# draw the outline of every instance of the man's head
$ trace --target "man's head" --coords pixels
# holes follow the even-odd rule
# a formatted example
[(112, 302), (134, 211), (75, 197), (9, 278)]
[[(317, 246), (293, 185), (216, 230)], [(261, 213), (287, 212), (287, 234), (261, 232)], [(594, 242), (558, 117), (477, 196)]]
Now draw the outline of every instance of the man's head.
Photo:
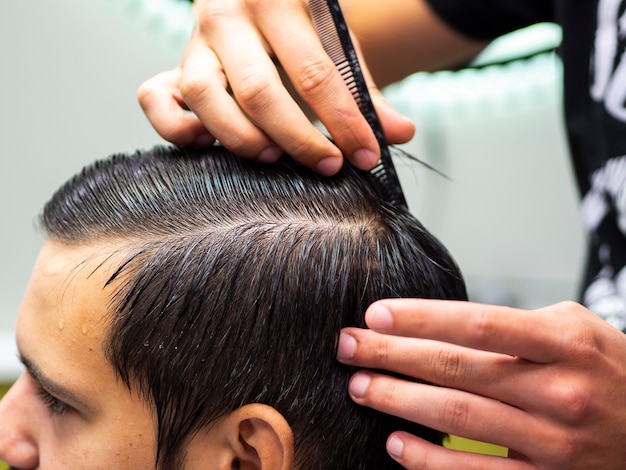
[[(444, 248), (405, 210), (386, 205), (373, 178), (347, 167), (334, 178), (322, 178), (285, 159), (275, 166), (261, 166), (238, 160), (217, 146), (209, 150), (159, 148), (130, 157), (118, 156), (92, 165), (61, 187), (44, 209), (41, 221), (48, 238), (35, 268), (18, 321), (17, 340), (27, 370), (5, 402), (0, 405), (0, 457), (9, 439), (26, 449), (33, 444), (38, 465), (50, 455), (57, 459), (44, 467), (66, 464), (73, 468), (166, 468), (230, 468), (365, 469), (397, 468), (384, 449), (386, 435), (400, 428), (440, 442), (441, 434), (353, 404), (346, 393), (351, 369), (334, 361), (339, 331), (344, 326), (363, 326), (364, 309), (376, 299), (391, 297), (465, 298), (464, 285), (457, 267)], [(30, 420), (15, 414), (19, 408), (40, 410)], [(37, 465), (32, 461), (12, 464), (24, 468)]]

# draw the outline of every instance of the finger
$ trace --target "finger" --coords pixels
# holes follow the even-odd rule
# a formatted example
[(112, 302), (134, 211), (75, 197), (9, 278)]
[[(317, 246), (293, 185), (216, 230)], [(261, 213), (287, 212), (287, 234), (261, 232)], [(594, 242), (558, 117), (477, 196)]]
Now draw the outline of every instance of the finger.
[[(481, 382), (486, 382), (490, 388), (494, 379), (504, 371), (510, 372), (519, 360), (511, 356), (471, 349), (437, 341), (418, 339), (382, 334), (372, 330), (355, 328), (344, 328), (340, 336), (337, 358), (344, 363), (361, 367), (386, 370), (408, 376), (415, 377), (448, 387), (459, 388), (477, 393), (481, 391)], [(471, 384), (467, 379), (471, 377)]]
[(341, 332), (337, 358), (342, 362), (350, 365), (393, 372), (443, 386), (491, 397), (518, 406), (522, 404), (516, 398), (516, 392), (520, 387), (520, 380), (531, 374), (534, 365), (511, 356), (476, 350), (440, 342), (381, 334), (370, 330), (354, 328), (345, 328)]
[(277, 145), (245, 115), (227, 91), (224, 73), (216, 56), (210, 49), (190, 43), (183, 65), (180, 83), (181, 94), (186, 103), (213, 136), (231, 151), (242, 157), (253, 158), (267, 162), (276, 160), (283, 153)]
[(567, 332), (575, 318), (568, 315), (562, 315), (548, 309), (528, 311), (505, 307), (458, 301), (448, 301), (417, 299), (391, 299), (374, 303), (366, 312), (366, 322), (370, 328), (384, 333), (442, 341), (467, 347), (516, 356), (538, 363), (546, 363), (555, 361), (561, 358), (565, 351), (571, 350), (570, 338), (565, 335), (554, 335), (555, 331)]
[[(538, 414), (564, 422), (578, 419), (585, 411), (584, 404), (590, 402), (585, 397), (584, 387), (580, 386), (573, 372), (555, 367), (550, 368), (507, 355), (476, 350), (435, 341), (385, 335), (369, 330), (353, 328), (344, 328), (341, 333), (338, 350), (338, 359), (345, 364), (372, 369), (384, 370), (416, 378), (448, 388), (452, 388), (491, 398), (531, 413)], [(561, 404), (555, 408), (554, 403)]]
[[(535, 458), (545, 458), (543, 449), (537, 444), (551, 442), (553, 437), (553, 428), (533, 416), (516, 408), (489, 398), (451, 389), (407, 381), (371, 372), (358, 372), (350, 379), (349, 390), (351, 398), (357, 403), (443, 432), (509, 448), (513, 447), (519, 455), (531, 455)], [(545, 450), (550, 446), (544, 445)]]
[[(256, 30), (243, 21), (235, 19), (229, 22), (222, 22), (215, 26), (215, 49), (220, 58), (223, 69), (236, 101), (253, 123), (257, 123), (272, 140), (295, 159), (323, 174), (334, 174), (341, 168), (343, 158), (340, 150), (310, 122), (303, 111), (292, 98), (282, 82), (275, 65), (264, 48), (264, 41), (258, 35)], [(220, 33), (220, 28), (230, 27), (229, 34)], [(232, 40), (232, 31), (237, 31), (237, 41)], [(231, 38), (228, 42), (223, 38)], [(211, 129), (215, 134), (219, 131)]]
[(165, 139), (173, 143), (181, 145), (211, 145), (215, 140), (198, 118), (186, 110), (186, 106), (178, 89), (178, 82), (180, 75), (180, 69), (176, 68), (159, 74), (144, 82), (139, 88), (137, 94), (139, 102), (146, 116), (158, 134)]
[(462, 468), (466, 469), (471, 468), (489, 470), (530, 470), (532, 467), (526, 463), (495, 456), (491, 456), (453, 450), (435, 445), (404, 432), (395, 432), (387, 439), (387, 450), (391, 457), (407, 469), (438, 470), (454, 470)]
[(370, 93), (374, 106), (382, 126), (387, 142), (391, 144), (402, 144), (411, 140), (415, 133), (415, 124), (408, 118), (402, 115), (392, 107), (392, 105), (388, 102), (380, 91), (376, 88), (370, 87)]
[[(303, 98), (330, 133), (335, 143), (356, 167), (367, 170), (375, 166), (380, 158), (378, 144), (373, 133), (339, 72), (323, 48), (320, 40), (312, 25), (310, 16), (303, 10), (302, 14), (294, 15), (287, 12), (270, 15), (260, 15), (261, 28), (293, 85), (296, 92)], [(297, 37), (298, 41), (284, 41), (284, 37)]]

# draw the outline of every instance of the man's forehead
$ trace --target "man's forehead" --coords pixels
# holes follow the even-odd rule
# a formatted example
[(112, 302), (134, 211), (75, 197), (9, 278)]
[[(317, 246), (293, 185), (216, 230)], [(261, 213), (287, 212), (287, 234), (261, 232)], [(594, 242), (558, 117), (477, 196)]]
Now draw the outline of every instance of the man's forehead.
[[(109, 292), (105, 292), (104, 287), (106, 281), (107, 265), (97, 246), (85, 245), (76, 247), (64, 245), (58, 242), (47, 241), (42, 248), (35, 265), (25, 298), (25, 302), (29, 301), (37, 305), (38, 312), (44, 312), (52, 317), (56, 316), (60, 319), (70, 320), (87, 323), (100, 322), (103, 318), (108, 301)], [(60, 326), (67, 326), (65, 322)]]
[(53, 241), (47, 241), (43, 247), (34, 268), (18, 317), (16, 337), (20, 350), (43, 367), (49, 364), (66, 364), (88, 365), (103, 364), (102, 342), (108, 317), (107, 312), (110, 295), (110, 288), (104, 288), (108, 269), (103, 262), (103, 255), (93, 246), (70, 247)]

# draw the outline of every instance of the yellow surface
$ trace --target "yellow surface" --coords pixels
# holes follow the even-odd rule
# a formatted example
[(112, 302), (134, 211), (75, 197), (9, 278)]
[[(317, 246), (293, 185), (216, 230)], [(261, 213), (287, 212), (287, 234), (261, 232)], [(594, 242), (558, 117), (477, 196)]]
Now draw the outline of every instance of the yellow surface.
[[(445, 441), (445, 446), (452, 449), (474, 452), (475, 453), (488, 454), (502, 456), (507, 456), (507, 449), (489, 444), (468, 440), (456, 436), (452, 436)], [(4, 385), (0, 384), (0, 397), (4, 395), (8, 389), (10, 385)], [(8, 466), (2, 462), (0, 462), (0, 470), (8, 470)]]
[[(0, 385), (0, 397), (2, 397), (6, 392), (10, 386), (11, 385), (1, 384)], [(0, 461), (0, 470), (8, 470), (8, 466), (7, 465)]]
[(445, 447), (457, 450), (467, 451), (476, 453), (501, 456), (506, 457), (508, 452), (506, 448), (494, 445), (462, 438), (455, 436), (450, 436), (444, 443)]

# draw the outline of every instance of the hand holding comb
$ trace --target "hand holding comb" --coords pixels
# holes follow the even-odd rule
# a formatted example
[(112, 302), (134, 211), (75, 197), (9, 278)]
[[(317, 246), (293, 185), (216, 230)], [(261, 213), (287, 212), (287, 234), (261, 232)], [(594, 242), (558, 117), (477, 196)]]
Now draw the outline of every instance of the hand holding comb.
[(403, 206), (407, 205), (391, 156), (389, 146), (385, 139), (381, 124), (373, 105), (344, 17), (337, 0), (310, 0), (310, 8), (312, 19), (325, 50), (337, 68), (355, 100), (361, 112), (369, 124), (379, 144), (381, 157), (380, 162), (370, 171), (380, 182), (384, 190), (387, 200), (394, 205)]

